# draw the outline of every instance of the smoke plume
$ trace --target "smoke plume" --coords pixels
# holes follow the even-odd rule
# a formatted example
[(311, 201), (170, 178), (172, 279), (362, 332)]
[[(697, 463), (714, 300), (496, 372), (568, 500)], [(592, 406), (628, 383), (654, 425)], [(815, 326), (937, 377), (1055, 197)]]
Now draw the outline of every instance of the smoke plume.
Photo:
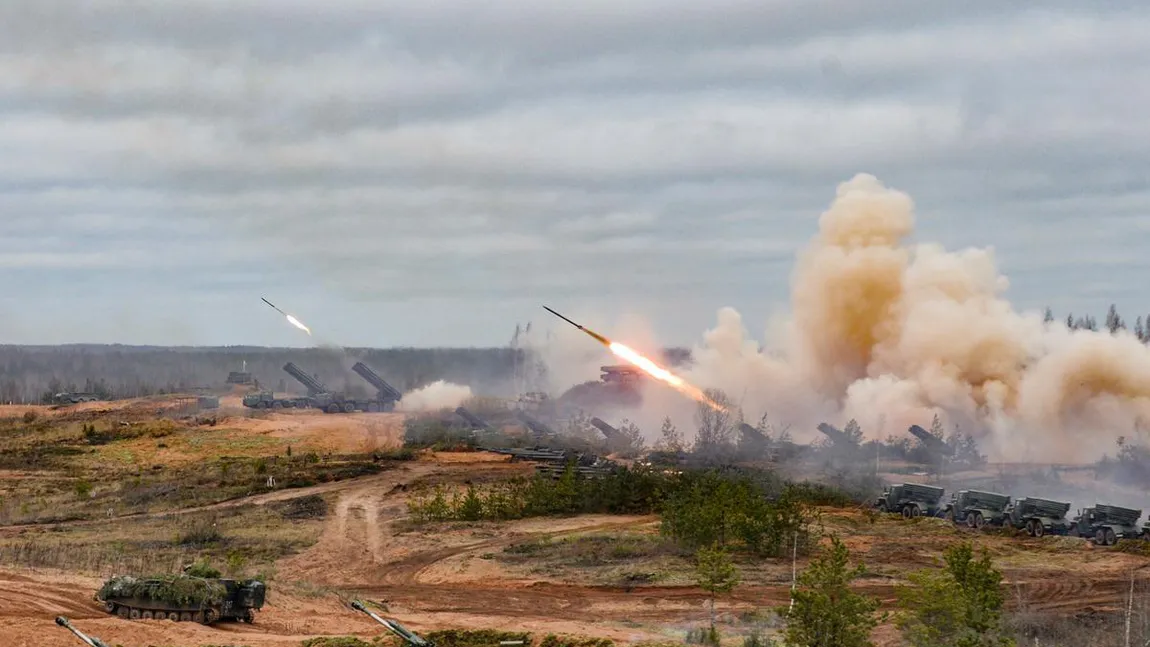
[(420, 412), (444, 409), (454, 409), (473, 396), (470, 387), (439, 380), (428, 385), (404, 394), (397, 406), (396, 410), (404, 412)]
[(915, 221), (913, 201), (907, 194), (886, 187), (873, 176), (861, 174), (839, 186), (833, 203), (820, 217), (818, 233), (799, 255), (793, 272), (790, 316), (773, 327), (764, 348), (749, 335), (738, 312), (727, 307), (719, 311), (717, 325), (705, 334), (688, 378), (742, 399), (748, 419), (769, 411), (771, 418), (792, 423), (795, 430), (812, 429), (822, 419), (838, 423), (855, 417), (870, 439), (903, 434), (910, 424), (928, 425), (934, 414), (978, 438), (983, 450), (998, 458), (1014, 460), (1063, 460), (1095, 458), (1112, 447), (1117, 436), (1133, 436), (1139, 419), (1150, 413), (1150, 350), (1129, 332), (1070, 330), (1061, 322), (1045, 323), (1040, 313), (1017, 312), (1004, 297), (1008, 280), (999, 274), (991, 250), (973, 249), (951, 252), (935, 244), (909, 244)]

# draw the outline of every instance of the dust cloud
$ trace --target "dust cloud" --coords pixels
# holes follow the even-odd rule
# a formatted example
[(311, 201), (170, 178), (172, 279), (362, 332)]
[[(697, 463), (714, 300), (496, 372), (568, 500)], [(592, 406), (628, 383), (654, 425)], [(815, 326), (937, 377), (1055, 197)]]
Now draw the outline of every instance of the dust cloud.
[(951, 430), (956, 426), (979, 439), (982, 450), (1001, 460), (1091, 460), (1112, 449), (1117, 436), (1134, 437), (1139, 420), (1150, 414), (1150, 351), (1133, 334), (1070, 330), (1061, 322), (1044, 322), (1041, 313), (1016, 311), (1003, 295), (1009, 283), (998, 271), (990, 249), (947, 250), (936, 244), (910, 244), (915, 222), (914, 204), (908, 194), (886, 187), (872, 175), (861, 174), (840, 185), (831, 206), (820, 216), (818, 233), (800, 253), (793, 273), (790, 315), (772, 325), (764, 346), (749, 335), (739, 313), (727, 307), (719, 311), (717, 322), (693, 351), (695, 363), (685, 376), (696, 383), (723, 390), (742, 403), (749, 420), (769, 411), (770, 417), (810, 431), (822, 419), (840, 423), (855, 417), (869, 438), (903, 433), (910, 424), (926, 425), (937, 412)]
[(470, 387), (440, 380), (404, 394), (395, 410), (403, 412), (423, 412), (444, 409), (454, 409), (473, 396)]

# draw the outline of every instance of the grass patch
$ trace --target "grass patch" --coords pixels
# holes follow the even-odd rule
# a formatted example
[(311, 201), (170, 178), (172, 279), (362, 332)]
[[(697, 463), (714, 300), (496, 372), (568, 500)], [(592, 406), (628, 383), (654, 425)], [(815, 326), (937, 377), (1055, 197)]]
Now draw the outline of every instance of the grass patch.
[(146, 518), (124, 519), (48, 532), (29, 532), (18, 536), (0, 539), (0, 563), (18, 566), (56, 568), (69, 571), (103, 575), (178, 572), (185, 566), (203, 560), (231, 576), (271, 576), (275, 560), (297, 553), (314, 544), (322, 532), (323, 521), (314, 519), (285, 519), (279, 512), (255, 506), (244, 506), (214, 514), (198, 513), (169, 518)]

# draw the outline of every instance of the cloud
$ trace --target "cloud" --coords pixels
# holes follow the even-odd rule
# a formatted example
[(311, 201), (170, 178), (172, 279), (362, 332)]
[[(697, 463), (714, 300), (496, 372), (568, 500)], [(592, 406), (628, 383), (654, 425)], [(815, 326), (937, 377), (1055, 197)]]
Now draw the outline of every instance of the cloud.
[[(695, 340), (717, 306), (736, 305), (756, 329), (786, 301), (790, 265), (838, 182), (867, 171), (916, 197), (918, 236), (954, 247), (991, 245), (1020, 306), (1100, 311), (1119, 297), (1134, 310), (1149, 297), (1141, 277), (1150, 171), (1150, 125), (1141, 108), (1150, 98), (1149, 10), (1136, 2), (1054, 3), (1024, 10), (985, 0), (963, 3), (720, 0), (705, 5), (648, 1), (571, 3), (369, 1), (236, 0), (229, 2), (96, 0), (83, 4), (44, 0), (0, 5), (0, 266), (22, 307), (0, 331), (12, 341), (116, 339), (114, 326), (98, 334), (84, 320), (55, 316), (51, 302), (64, 293), (78, 308), (138, 310), (140, 302), (197, 302), (237, 313), (229, 326), (208, 317), (187, 326), (210, 343), (274, 343), (286, 340), (246, 303), (273, 290), (334, 316), (346, 345), (379, 343), (377, 320), (387, 320), (389, 343), (499, 343), (546, 298), (647, 318), (666, 343)], [(171, 327), (162, 317), (136, 311), (132, 334), (160, 341)], [(481, 323), (451, 313), (482, 311)]]

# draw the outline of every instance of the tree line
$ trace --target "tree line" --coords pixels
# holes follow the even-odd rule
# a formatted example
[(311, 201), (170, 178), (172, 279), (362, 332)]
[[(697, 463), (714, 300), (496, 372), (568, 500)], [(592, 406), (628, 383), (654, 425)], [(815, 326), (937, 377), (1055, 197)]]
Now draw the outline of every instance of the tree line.
[[(1150, 343), (1150, 315), (1136, 317), (1132, 327), (1128, 327), (1127, 320), (1120, 315), (1115, 304), (1111, 304), (1103, 320), (1101, 328), (1112, 334), (1116, 334), (1120, 331), (1130, 330), (1142, 343)], [(1091, 315), (1076, 315), (1072, 312), (1067, 314), (1064, 322), (1067, 328), (1074, 330), (1084, 330), (1099, 331), (1100, 327), (1096, 319)], [(1044, 309), (1044, 321), (1050, 323), (1056, 321), (1056, 316), (1050, 307)]]

